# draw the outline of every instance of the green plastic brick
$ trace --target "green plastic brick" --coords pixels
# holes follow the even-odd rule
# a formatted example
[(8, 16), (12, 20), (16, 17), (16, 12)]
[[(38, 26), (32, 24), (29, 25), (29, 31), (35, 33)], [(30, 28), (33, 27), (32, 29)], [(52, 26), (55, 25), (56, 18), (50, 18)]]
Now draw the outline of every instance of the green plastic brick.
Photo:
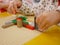
[(30, 23), (24, 20), (23, 21), (24, 24), (28, 24)]
[(22, 16), (18, 17), (23, 19), (21, 20), (26, 20), (28, 19), (24, 16)]
[(12, 23), (16, 24), (17, 23), (16, 19), (11, 21), (13, 22)]

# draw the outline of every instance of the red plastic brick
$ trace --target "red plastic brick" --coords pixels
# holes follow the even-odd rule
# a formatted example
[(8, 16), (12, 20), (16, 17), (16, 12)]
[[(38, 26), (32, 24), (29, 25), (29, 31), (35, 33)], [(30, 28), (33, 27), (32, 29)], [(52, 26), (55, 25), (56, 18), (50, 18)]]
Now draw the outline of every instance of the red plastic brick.
[(22, 18), (17, 18), (17, 20), (22, 20)]
[(32, 30), (36, 29), (34, 27), (30, 25), (24, 24), (25, 27), (31, 30)]

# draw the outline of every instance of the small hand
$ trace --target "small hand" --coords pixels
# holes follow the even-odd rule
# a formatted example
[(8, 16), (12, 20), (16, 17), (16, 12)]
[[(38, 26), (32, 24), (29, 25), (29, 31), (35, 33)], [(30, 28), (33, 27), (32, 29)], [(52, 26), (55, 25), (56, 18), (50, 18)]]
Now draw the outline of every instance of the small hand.
[(38, 17), (37, 16), (36, 22), (39, 28), (39, 30), (43, 31), (44, 30), (51, 26), (56, 24), (60, 22), (60, 13), (56, 11), (51, 11), (49, 12), (45, 12)]
[(16, 14), (15, 13), (19, 12), (18, 7), (22, 6), (21, 5), (21, 1), (19, 4), (19, 1), (15, 0), (14, 1), (10, 1), (7, 11), (10, 13)]

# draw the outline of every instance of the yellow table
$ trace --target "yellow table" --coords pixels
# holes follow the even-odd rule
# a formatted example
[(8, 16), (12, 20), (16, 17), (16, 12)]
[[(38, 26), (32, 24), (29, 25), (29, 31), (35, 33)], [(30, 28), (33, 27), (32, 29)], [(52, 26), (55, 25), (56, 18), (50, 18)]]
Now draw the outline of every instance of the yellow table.
[(60, 45), (60, 27), (55, 25), (51, 27), (47, 30), (47, 31), (43, 33), (31, 40), (25, 43), (24, 45)]

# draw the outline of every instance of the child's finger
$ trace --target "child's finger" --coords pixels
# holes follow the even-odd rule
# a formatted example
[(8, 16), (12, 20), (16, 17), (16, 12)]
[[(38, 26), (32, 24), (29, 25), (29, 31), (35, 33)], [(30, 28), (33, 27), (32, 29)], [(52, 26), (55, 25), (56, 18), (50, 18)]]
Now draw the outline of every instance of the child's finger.
[(40, 20), (44, 18), (43, 17), (42, 15), (36, 18), (36, 22), (37, 24), (41, 22), (43, 20)]
[(48, 27), (52, 25), (53, 24), (46, 24), (42, 29), (42, 30), (46, 30)]
[(38, 29), (40, 32), (44, 32), (43, 31), (40, 27), (40, 25), (38, 25)]
[(17, 6), (15, 2), (13, 6), (15, 10), (15, 14), (16, 13), (18, 9), (17, 10)]
[(42, 23), (45, 19), (46, 17), (45, 16), (41, 16), (39, 20), (39, 24), (43, 24)]
[(20, 7), (21, 7), (22, 3), (22, 2), (18, 0), (17, 2), (17, 6)]
[(48, 22), (49, 21), (45, 20), (40, 24), (40, 28), (42, 29)]
[(39, 21), (39, 17), (36, 18), (36, 22), (38, 25)]
[(11, 12), (11, 2), (10, 2), (7, 10), (10, 14)]
[(10, 1), (7, 11), (10, 13), (16, 14), (15, 13), (14, 3), (13, 2), (15, 1)]
[(11, 6), (10, 4), (7, 10), (10, 14), (11, 12)]
[(15, 8), (12, 6), (14, 6), (13, 1), (11, 1), (8, 8), (8, 12), (11, 13), (15, 14)]
[(11, 11), (14, 15), (16, 13), (14, 8), (12, 4)]

